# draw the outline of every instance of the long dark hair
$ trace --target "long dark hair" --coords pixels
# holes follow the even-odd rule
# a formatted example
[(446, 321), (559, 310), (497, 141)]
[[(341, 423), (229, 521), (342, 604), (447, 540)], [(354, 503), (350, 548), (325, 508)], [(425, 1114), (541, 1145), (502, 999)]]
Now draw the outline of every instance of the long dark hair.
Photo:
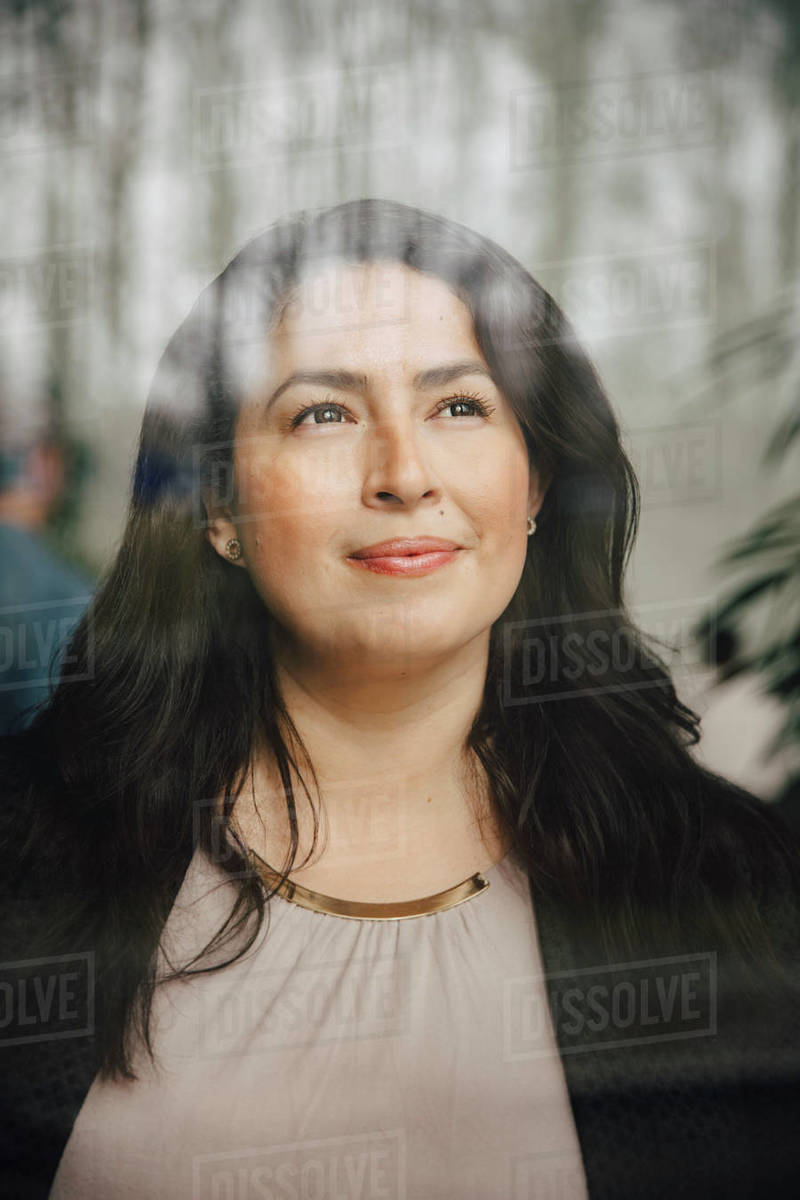
[[(205, 501), (231, 497), (233, 425), (254, 360), (304, 275), (323, 262), (395, 261), (444, 280), (472, 313), (478, 345), (523, 430), (532, 463), (552, 477), (517, 592), (492, 629), (484, 696), (465, 746), (486, 769), (496, 809), (536, 897), (549, 898), (599, 928), (610, 955), (638, 945), (648, 919), (679, 925), (703, 912), (718, 937), (755, 945), (761, 928), (754, 882), (741, 867), (748, 853), (766, 863), (788, 857), (786, 837), (756, 801), (701, 769), (689, 751), (698, 738), (698, 719), (678, 698), (665, 666), (624, 610), (623, 577), (637, 522), (637, 487), (613, 413), (596, 372), (558, 305), (508, 252), (461, 225), (401, 204), (374, 198), (284, 218), (245, 246), (204, 292), (163, 353), (144, 417), (129, 513), (119, 552), (69, 647), (70, 670), (28, 732), (15, 738), (16, 787), (29, 799), (12, 853), (20, 871), (38, 869), (61, 891), (59, 927), (48, 927), (53, 946), (79, 933), (97, 952), (104, 1074), (131, 1077), (131, 1038), (137, 1030), (148, 1047), (156, 952), (166, 917), (196, 846), (215, 856), (237, 887), (235, 907), (212, 945), (242, 933), (244, 942), (223, 966), (250, 948), (268, 911), (268, 897), (229, 822), (256, 745), (268, 746), (280, 771), (293, 838), (286, 874), (296, 855), (298, 785), (314, 806), (299, 760), (314, 772), (277, 687), (269, 646), (270, 616), (246, 572), (225, 563), (207, 542)], [(197, 957), (177, 971), (206, 970)]]

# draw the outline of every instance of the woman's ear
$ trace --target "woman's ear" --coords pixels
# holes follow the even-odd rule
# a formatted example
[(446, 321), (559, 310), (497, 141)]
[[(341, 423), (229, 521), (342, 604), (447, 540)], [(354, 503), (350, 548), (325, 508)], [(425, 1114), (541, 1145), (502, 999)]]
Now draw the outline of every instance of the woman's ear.
[(544, 468), (531, 465), (530, 472), (530, 480), (528, 500), (528, 512), (531, 517), (536, 517), (543, 503), (546, 494), (552, 480), (552, 472)]
[[(206, 497), (205, 504), (208, 517), (207, 536), (212, 546), (223, 559), (233, 565), (245, 566), (244, 560), (241, 556), (241, 545), (236, 527), (229, 509), (217, 506)], [(230, 545), (236, 541), (239, 551), (239, 555), (230, 553), (237, 548)]]

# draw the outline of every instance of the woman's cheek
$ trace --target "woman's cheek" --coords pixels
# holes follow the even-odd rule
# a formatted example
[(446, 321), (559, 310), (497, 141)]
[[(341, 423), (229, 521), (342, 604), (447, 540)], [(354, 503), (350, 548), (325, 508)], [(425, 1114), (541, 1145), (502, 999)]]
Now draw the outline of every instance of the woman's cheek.
[(284, 470), (274, 461), (256, 459), (249, 462), (241, 472), (239, 493), (240, 511), (249, 522), (263, 524), (268, 532), (270, 527), (290, 516), (301, 502), (296, 494), (297, 489), (291, 473)]
[(325, 511), (320, 505), (320, 497), (310, 495), (307, 489), (299, 486), (294, 474), (272, 470), (268, 472), (260, 470), (254, 475), (247, 510), (241, 510), (243, 516), (242, 531), (250, 562), (266, 584), (280, 587), (282, 580), (293, 579), (292, 587), (302, 589), (309, 574), (309, 557), (316, 543), (324, 539)]

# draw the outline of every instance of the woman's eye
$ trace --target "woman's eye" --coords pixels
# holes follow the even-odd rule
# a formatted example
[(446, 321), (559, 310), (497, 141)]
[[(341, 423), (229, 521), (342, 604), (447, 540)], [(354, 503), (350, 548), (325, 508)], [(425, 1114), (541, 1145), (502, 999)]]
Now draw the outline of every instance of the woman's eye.
[[(325, 402), (315, 405), (306, 407), (298, 412), (292, 419), (291, 424), (293, 428), (297, 427), (303, 424), (338, 424), (342, 423), (338, 418), (345, 414), (345, 410), (339, 405), (329, 402)], [(309, 422), (304, 419), (313, 414), (314, 420)]]
[(436, 412), (442, 412), (449, 409), (458, 417), (477, 415), (484, 417), (488, 417), (494, 408), (477, 397), (463, 396), (456, 396), (441, 401), (437, 408)]

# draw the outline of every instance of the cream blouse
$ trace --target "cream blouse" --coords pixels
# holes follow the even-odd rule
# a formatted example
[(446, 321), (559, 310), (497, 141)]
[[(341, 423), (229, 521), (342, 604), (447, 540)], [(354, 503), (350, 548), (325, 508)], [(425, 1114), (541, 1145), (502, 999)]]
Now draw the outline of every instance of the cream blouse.
[[(246, 957), (217, 972), (157, 984), (153, 1010), (154, 1067), (140, 1048), (134, 1056), (135, 1082), (93, 1082), (73, 1127), (50, 1192), (51, 1200), (491, 1200), (529, 1198), (585, 1200), (586, 1180), (563, 1071), (550, 1020), (537, 933), (526, 876), (508, 856), (488, 871), (415, 906), (364, 905), (348, 915), (319, 894), (288, 888), (271, 898), (264, 927)], [(234, 886), (221, 867), (197, 849), (165, 928), (160, 971), (200, 951), (231, 910)], [(233, 952), (229, 945), (209, 961), (223, 961)]]

